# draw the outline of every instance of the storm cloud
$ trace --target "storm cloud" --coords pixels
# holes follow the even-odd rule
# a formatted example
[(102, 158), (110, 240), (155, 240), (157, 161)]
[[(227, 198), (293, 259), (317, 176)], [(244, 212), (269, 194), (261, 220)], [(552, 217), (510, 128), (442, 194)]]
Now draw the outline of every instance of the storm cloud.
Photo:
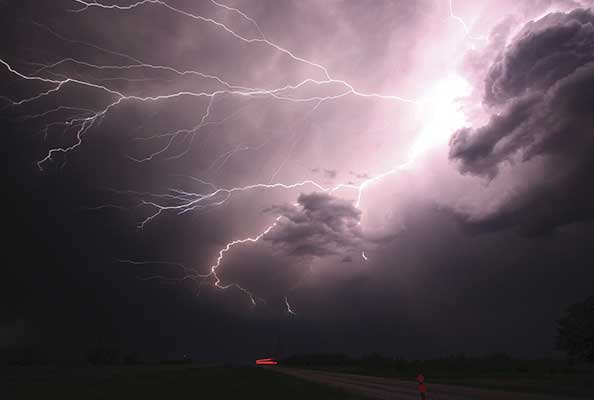
[(537, 21), (527, 23), (495, 59), (485, 79), (484, 104), (490, 107), (491, 116), (485, 126), (460, 128), (450, 140), (450, 159), (456, 161), (461, 172), (494, 180), (505, 170), (521, 170), (529, 164), (539, 164), (537, 171), (526, 174), (517, 174), (522, 181), (515, 179), (518, 192), (498, 209), (484, 215), (478, 222), (499, 226), (517, 225), (531, 232), (544, 232), (561, 225), (592, 219), (594, 215), (594, 191), (589, 183), (589, 177), (594, 169), (594, 162), (591, 156), (594, 144), (594, 16), (591, 10), (579, 9), (566, 13), (552, 13)]
[(359, 251), (366, 246), (360, 225), (361, 211), (354, 206), (352, 202), (323, 193), (314, 192), (310, 194), (301, 194), (298, 198), (296, 205), (277, 206), (272, 209), (281, 213), (282, 217), (277, 223), (277, 227), (265, 238), (274, 245), (279, 246), (287, 254), (297, 256), (319, 256), (336, 255), (352, 251)]
[[(142, 353), (149, 360), (178, 359), (187, 354), (196, 362), (247, 361), (268, 355), (280, 335), (288, 353), (339, 352), (417, 357), (501, 351), (547, 357), (553, 345), (554, 325), (564, 306), (592, 294), (594, 223), (574, 224), (538, 237), (514, 234), (509, 225), (540, 233), (571, 222), (591, 219), (593, 194), (589, 184), (592, 120), (593, 15), (570, 0), (455, 0), (430, 0), (325, 1), (227, 0), (222, 2), (174, 0), (160, 2), (98, 1), (84, 9), (73, 0), (0, 2), (0, 128), (4, 138), (0, 159), (4, 172), (3, 197), (8, 241), (0, 290), (0, 335), (5, 346), (37, 345), (78, 360), (98, 340)], [(119, 99), (97, 85), (132, 97), (113, 106), (78, 136), (82, 121)], [(72, 79), (60, 87), (23, 78), (24, 74), (47, 79)], [(450, 210), (464, 219), (464, 227), (494, 231), (485, 235), (466, 234)], [(292, 88), (270, 96), (248, 88)], [(115, 3), (132, 8), (100, 7)]]

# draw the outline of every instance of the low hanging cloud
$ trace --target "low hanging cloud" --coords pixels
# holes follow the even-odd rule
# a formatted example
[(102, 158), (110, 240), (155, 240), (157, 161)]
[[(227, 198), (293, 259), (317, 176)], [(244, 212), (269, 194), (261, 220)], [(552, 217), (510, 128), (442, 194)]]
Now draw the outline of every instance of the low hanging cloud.
[(519, 175), (523, 181), (513, 183), (521, 188), (520, 193), (498, 209), (482, 216), (478, 222), (498, 226), (516, 225), (533, 232), (544, 232), (565, 224), (594, 219), (594, 187), (590, 184), (594, 169), (594, 55), (594, 15), (591, 10), (577, 9), (567, 13), (552, 13), (537, 21), (529, 22), (498, 55), (486, 75), (483, 103), (491, 108), (492, 115), (484, 126), (468, 127), (456, 132), (450, 142), (450, 159), (456, 162), (461, 172), (493, 180), (500, 176), (505, 169), (518, 170), (530, 163), (540, 163), (539, 173), (528, 177)]
[(347, 254), (353, 251), (361, 251), (367, 244), (359, 225), (361, 213), (351, 202), (323, 193), (314, 192), (310, 194), (300, 194), (296, 205), (275, 206), (268, 211), (281, 213), (282, 217), (275, 228), (265, 239), (288, 255), (297, 256), (323, 256)]

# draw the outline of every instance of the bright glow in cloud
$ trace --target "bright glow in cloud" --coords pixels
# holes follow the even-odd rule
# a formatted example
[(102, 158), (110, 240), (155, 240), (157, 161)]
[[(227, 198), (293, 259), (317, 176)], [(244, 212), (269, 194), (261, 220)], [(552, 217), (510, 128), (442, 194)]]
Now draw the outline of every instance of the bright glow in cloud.
[[(138, 157), (127, 156), (137, 168), (150, 168), (151, 163), (181, 162), (212, 137), (224, 136), (219, 143), (203, 152), (206, 168), (198, 167), (184, 175), (191, 184), (183, 187), (166, 184), (165, 189), (112, 191), (118, 195), (132, 197), (145, 212), (140, 229), (167, 215), (208, 212), (235, 202), (238, 197), (260, 194), (265, 209), (276, 201), (291, 204), (297, 194), (315, 191), (331, 197), (345, 196), (364, 214), (373, 206), (363, 205), (368, 189), (384, 183), (387, 178), (416, 167), (416, 161), (436, 148), (446, 147), (452, 133), (469, 123), (458, 100), (472, 93), (471, 84), (458, 73), (458, 64), (471, 43), (481, 38), (473, 36), (471, 27), (456, 12), (456, 3), (446, 0), (438, 19), (424, 20), (421, 12), (403, 2), (394, 17), (405, 19), (399, 12), (410, 12), (427, 25), (419, 30), (413, 23), (403, 32), (415, 40), (409, 40), (386, 24), (396, 48), (412, 59), (407, 73), (397, 74), (384, 58), (407, 64), (374, 40), (385, 32), (374, 25), (382, 16), (371, 10), (367, 18), (374, 23), (351, 27), (362, 19), (357, 9), (333, 5), (324, 11), (335, 37), (327, 42), (323, 32), (297, 32), (293, 42), (269, 24), (250, 12), (211, 0), (207, 7), (178, 8), (176, 1), (145, 0), (118, 6), (105, 2), (74, 0), (79, 7), (69, 14), (77, 18), (93, 13), (106, 18), (139, 18), (151, 12), (191, 29), (210, 29), (204, 40), (207, 54), (194, 69), (179, 68), (168, 52), (163, 63), (142, 61), (142, 57), (63, 37), (47, 28), (52, 36), (110, 56), (105, 62), (74, 58), (71, 54), (54, 62), (34, 62), (34, 71), (12, 60), (0, 59), (0, 67), (14, 79), (39, 86), (33, 95), (21, 96), (19, 101), (7, 99), (7, 107), (17, 111), (50, 100), (68, 90), (83, 90), (106, 98), (100, 106), (58, 104), (25, 116), (27, 120), (39, 120), (47, 137), (60, 128), (63, 136), (73, 135), (74, 142), (50, 142), (45, 156), (38, 161), (40, 168), (50, 167), (84, 146), (87, 134), (128, 107), (164, 109), (191, 102), (190, 117), (181, 112), (170, 119), (162, 118), (153, 132), (150, 120), (142, 114), (143, 137), (136, 137), (133, 144), (150, 149)], [(185, 271), (184, 279), (207, 281), (219, 289), (239, 288), (256, 304), (254, 291), (219, 277), (228, 256), (242, 247), (265, 241), (284, 225), (287, 215), (264, 216), (252, 217), (230, 229), (234, 235), (212, 245), (217, 247), (204, 264)], [(395, 124), (376, 136), (370, 133), (374, 115), (383, 121), (411, 119)], [(332, 240), (320, 233), (320, 240), (333, 243), (344, 250), (344, 237), (337, 234)], [(206, 61), (228, 51), (230, 55), (223, 63), (210, 65)], [(358, 249), (362, 262), (376, 259), (368, 248)], [(289, 133), (265, 137), (269, 125)], [(360, 70), (348, 68), (350, 60), (366, 60)], [(464, 33), (450, 34), (453, 20), (462, 26)], [(353, 124), (363, 132), (359, 136), (346, 134)], [(230, 13), (238, 19), (218, 19), (217, 13)], [(233, 171), (223, 179), (215, 174), (227, 169)], [(121, 207), (111, 204), (96, 206), (96, 210)], [(357, 48), (363, 55), (349, 54), (348, 46)], [(386, 77), (373, 81), (370, 71)], [(231, 68), (244, 62), (253, 68)], [(311, 176), (313, 171), (325, 171), (325, 176)], [(364, 36), (364, 42), (343, 46)], [(164, 76), (167, 83), (151, 85)], [(399, 146), (401, 136), (406, 138), (406, 147)], [(325, 43), (332, 52), (328, 55), (322, 50)], [(402, 45), (407, 39), (413, 44), (410, 49)], [(343, 221), (320, 212), (331, 221)], [(203, 159), (189, 161), (193, 168)], [(285, 296), (286, 311), (293, 313)], [(291, 158), (299, 149), (304, 156)], [(283, 143), (269, 150), (276, 140)], [(131, 130), (127, 120), (123, 131)], [(208, 46), (217, 47), (210, 54)], [(185, 47), (178, 53), (189, 53)], [(208, 137), (212, 130), (221, 129)], [(290, 7), (288, 13), (298, 12)]]
[(464, 126), (468, 122), (458, 100), (470, 94), (472, 89), (471, 85), (459, 75), (453, 74), (438, 82), (429, 90), (423, 105), (422, 119), (424, 117), (423, 127), (416, 139), (409, 152), (408, 159), (412, 164), (417, 158), (431, 149), (446, 144), (454, 131)]

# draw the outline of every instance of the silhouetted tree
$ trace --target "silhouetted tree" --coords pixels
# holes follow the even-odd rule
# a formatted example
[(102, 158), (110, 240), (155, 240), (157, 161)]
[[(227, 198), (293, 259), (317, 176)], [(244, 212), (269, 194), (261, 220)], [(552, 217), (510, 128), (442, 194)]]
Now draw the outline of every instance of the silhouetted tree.
[(28, 345), (26, 346), (0, 350), (0, 365), (4, 364), (13, 365), (31, 366), (34, 365), (46, 365), (48, 362), (48, 356), (39, 345)]
[(572, 305), (567, 308), (564, 316), (557, 322), (558, 326), (558, 339), (557, 344), (559, 349), (565, 351), (571, 359), (584, 360), (594, 362), (594, 295), (583, 302)]
[(95, 365), (112, 365), (118, 363), (119, 359), (119, 351), (116, 347), (112, 346), (106, 346), (100, 343), (89, 351), (87, 354), (87, 360), (90, 364)]
[(135, 365), (140, 364), (142, 363), (139, 352), (132, 352), (125, 355), (123, 360), (125, 364), (130, 365)]

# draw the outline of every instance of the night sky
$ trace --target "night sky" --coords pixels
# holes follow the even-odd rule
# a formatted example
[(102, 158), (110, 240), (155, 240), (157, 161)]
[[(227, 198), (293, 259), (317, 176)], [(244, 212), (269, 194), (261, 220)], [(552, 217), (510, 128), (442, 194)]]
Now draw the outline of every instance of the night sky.
[(56, 359), (77, 359), (96, 343), (106, 343), (156, 359), (190, 356), (197, 362), (244, 361), (271, 354), (279, 336), (286, 353), (341, 352), (357, 355), (374, 352), (407, 357), (434, 357), (457, 353), (481, 354), (503, 352), (522, 357), (548, 357), (555, 353), (555, 323), (567, 306), (594, 294), (594, 12), (589, 1), (492, 0), (298, 1), (96, 0), (0, 0), (0, 108), (4, 255), (0, 283), (0, 351), (35, 345)]

